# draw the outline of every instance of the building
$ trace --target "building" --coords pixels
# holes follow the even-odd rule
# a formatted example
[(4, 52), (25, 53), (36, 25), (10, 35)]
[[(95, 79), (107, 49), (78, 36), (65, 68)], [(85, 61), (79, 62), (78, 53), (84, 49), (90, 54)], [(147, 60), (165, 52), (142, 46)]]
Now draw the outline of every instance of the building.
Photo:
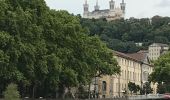
[(83, 5), (84, 7), (83, 18), (87, 18), (92, 19), (92, 18), (96, 19), (103, 18), (107, 18), (105, 19), (109, 21), (117, 19), (124, 18), (125, 14), (125, 10), (126, 4), (124, 1), (125, 0), (122, 0), (122, 3), (120, 3), (120, 7), (116, 7), (115, 5), (115, 1), (111, 0), (109, 3), (109, 9), (106, 9), (100, 10), (100, 6), (98, 4), (98, 0), (96, 1), (96, 5), (94, 7), (94, 11), (90, 12), (89, 10), (89, 6), (87, 2), (87, 0), (85, 0), (85, 4)]
[(157, 60), (160, 56), (164, 54), (169, 50), (169, 46), (166, 44), (158, 43), (154, 43), (150, 45), (149, 48), (149, 58), (154, 61), (155, 60)]
[[(131, 82), (132, 82), (140, 86), (141, 87), (143, 87), (143, 84), (148, 81), (148, 77), (150, 73), (154, 70), (153, 69), (152, 65), (150, 65), (150, 60), (149, 60), (147, 55), (147, 51), (141, 51), (137, 53), (129, 54), (127, 54), (115, 51), (114, 53), (118, 63), (121, 68), (121, 74), (119, 75), (107, 76), (103, 76), (99, 78), (98, 77), (93, 80), (93, 84), (91, 85), (94, 87), (90, 89), (93, 90), (94, 88), (95, 93), (97, 93), (100, 98), (108, 98), (119, 97), (124, 96), (124, 93), (126, 90), (129, 95), (130, 93), (128, 89), (128, 83)], [(152, 87), (154, 91), (155, 94), (156, 92), (156, 88), (153, 84)]]

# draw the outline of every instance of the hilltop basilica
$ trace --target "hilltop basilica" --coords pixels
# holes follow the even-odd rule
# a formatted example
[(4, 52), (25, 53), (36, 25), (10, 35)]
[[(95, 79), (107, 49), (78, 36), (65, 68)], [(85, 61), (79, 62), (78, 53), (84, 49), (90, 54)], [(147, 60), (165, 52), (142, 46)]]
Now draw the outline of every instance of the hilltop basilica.
[(90, 19), (95, 18), (93, 19), (105, 18), (109, 21), (117, 19), (124, 18), (125, 14), (125, 10), (126, 2), (125, 4), (124, 0), (122, 0), (122, 3), (120, 3), (120, 7), (116, 7), (115, 5), (115, 1), (111, 0), (109, 3), (109, 9), (105, 9), (101, 10), (99, 9), (100, 7), (98, 4), (98, 0), (96, 1), (96, 5), (94, 7), (94, 11), (90, 12), (89, 10), (89, 6), (87, 2), (87, 0), (85, 0), (84, 9), (83, 18), (88, 18)]

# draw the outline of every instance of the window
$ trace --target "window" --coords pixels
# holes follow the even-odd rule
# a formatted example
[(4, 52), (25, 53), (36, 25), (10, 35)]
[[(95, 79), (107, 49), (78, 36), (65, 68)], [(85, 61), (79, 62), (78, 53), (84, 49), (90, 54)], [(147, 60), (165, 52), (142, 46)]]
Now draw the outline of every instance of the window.
[(136, 73), (134, 71), (134, 81), (136, 81)]
[(129, 70), (128, 73), (127, 77), (129, 77), (126, 79), (130, 79), (129, 76)]
[(113, 79), (111, 79), (110, 86), (110, 93), (113, 93)]
[(117, 82), (116, 85), (116, 92), (119, 92), (119, 87)]
[(124, 80), (124, 70), (122, 70), (122, 77)]
[(125, 77), (124, 77), (126, 80), (126, 69), (125, 72)]
[(102, 85), (102, 91), (106, 91), (106, 85), (107, 85), (105, 80), (104, 82), (103, 80)]
[(122, 83), (122, 91), (124, 89), (124, 85)]

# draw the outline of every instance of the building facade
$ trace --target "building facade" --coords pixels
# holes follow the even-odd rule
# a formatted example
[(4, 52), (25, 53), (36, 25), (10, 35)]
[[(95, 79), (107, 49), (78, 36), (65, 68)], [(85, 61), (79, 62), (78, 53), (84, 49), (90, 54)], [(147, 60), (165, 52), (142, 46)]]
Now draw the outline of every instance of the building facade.
[[(128, 89), (128, 83), (131, 82), (136, 83), (134, 84), (141, 86), (139, 87), (143, 87), (143, 84), (148, 81), (148, 77), (151, 72), (153, 71), (153, 67), (150, 65), (150, 61), (149, 60), (146, 52), (140, 52), (132, 54), (126, 54), (118, 52), (115, 51), (115, 58), (116, 58), (118, 63), (121, 68), (121, 71), (120, 75), (107, 76), (103, 76), (99, 78), (95, 78), (92, 85), (93, 86), (95, 87), (91, 88), (92, 91), (94, 88), (95, 93), (97, 93), (99, 98), (108, 98), (119, 97), (124, 96), (125, 91), (128, 93), (126, 94), (130, 94), (130, 92)], [(152, 89), (155, 90), (152, 92), (156, 93), (156, 89)], [(156, 88), (153, 84), (152, 87), (152, 88)]]
[(156, 43), (154, 43), (150, 45), (149, 48), (149, 58), (154, 61), (155, 60), (157, 60), (160, 56), (164, 54), (169, 50), (169, 46), (166, 44)]
[(109, 3), (109, 9), (106, 9), (100, 10), (100, 6), (98, 4), (98, 0), (96, 1), (96, 5), (94, 7), (94, 11), (90, 12), (89, 9), (89, 3), (88, 5), (87, 0), (85, 0), (85, 4), (82, 6), (84, 7), (83, 18), (87, 18), (92, 19), (92, 18), (96, 19), (103, 18), (107, 18), (105, 19), (109, 21), (122, 18), (126, 17), (125, 16), (125, 12), (126, 2), (125, 4), (124, 0), (122, 0), (122, 3), (120, 3), (120, 7), (116, 7), (115, 5), (115, 1), (111, 0)]

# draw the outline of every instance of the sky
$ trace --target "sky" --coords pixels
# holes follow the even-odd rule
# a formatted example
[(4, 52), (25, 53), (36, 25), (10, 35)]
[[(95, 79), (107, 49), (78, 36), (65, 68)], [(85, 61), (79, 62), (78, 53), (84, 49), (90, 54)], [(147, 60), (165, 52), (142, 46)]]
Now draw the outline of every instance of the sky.
[[(132, 17), (139, 18), (150, 18), (156, 15), (163, 16), (169, 16), (170, 18), (170, 0), (125, 0), (126, 4), (126, 12), (125, 17), (128, 18)], [(83, 5), (85, 1), (86, 0), (45, 0), (47, 4), (51, 9), (62, 10), (66, 10), (70, 13), (72, 13), (76, 15), (79, 14), (83, 15)], [(109, 7), (109, 1), (111, 0), (98, 0), (100, 7), (100, 9), (108, 9)], [(94, 5), (96, 4), (96, 0), (87, 0), (87, 3), (88, 1), (90, 11), (94, 10)], [(121, 1), (121, 0), (114, 0), (116, 3), (116, 5), (118, 8)]]

